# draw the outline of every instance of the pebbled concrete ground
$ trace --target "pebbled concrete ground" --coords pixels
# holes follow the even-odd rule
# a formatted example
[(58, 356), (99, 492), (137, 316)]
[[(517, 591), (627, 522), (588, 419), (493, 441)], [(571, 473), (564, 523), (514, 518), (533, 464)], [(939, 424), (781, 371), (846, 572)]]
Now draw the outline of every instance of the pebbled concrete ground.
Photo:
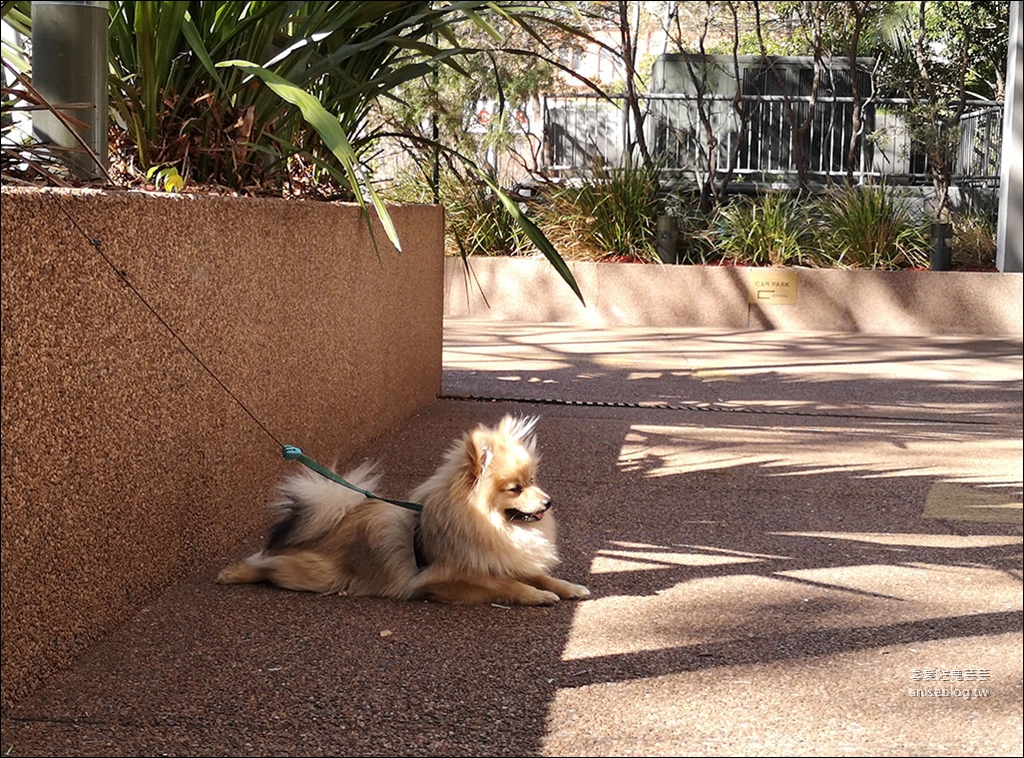
[(261, 544), (265, 534), (241, 535), (236, 551), (216, 558), (202, 574), (186, 576), (78, 662), (2, 717), (3, 755), (1012, 755), (1022, 754), (1022, 348), (1020, 340), (985, 337), (901, 337), (802, 332), (586, 328), (450, 319), (446, 327), (442, 398), (364, 451), (384, 464), (384, 494), (399, 496), (432, 471), (449, 441), (479, 421), (494, 421), (506, 412), (540, 415), (541, 481), (555, 499), (562, 559), (558, 574), (591, 587), (593, 599), (546, 608), (456, 607), (302, 594), (264, 586), (224, 587), (212, 583), (220, 567)]

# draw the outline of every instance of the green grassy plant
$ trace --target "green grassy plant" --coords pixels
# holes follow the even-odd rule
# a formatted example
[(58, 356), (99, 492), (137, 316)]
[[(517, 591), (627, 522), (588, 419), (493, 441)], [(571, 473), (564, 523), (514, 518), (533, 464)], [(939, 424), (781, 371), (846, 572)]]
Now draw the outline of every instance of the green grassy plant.
[(534, 246), (502, 204), (492, 189), (484, 183), (465, 176), (461, 177), (449, 171), (442, 174), (440, 186), (442, 204), (445, 208), (446, 250), (447, 254), (474, 255), (515, 255), (535, 250)]
[(739, 198), (728, 204), (720, 206), (715, 218), (715, 248), (722, 256), (738, 263), (756, 266), (811, 265), (815, 262), (813, 255), (813, 236), (804, 204), (788, 194), (773, 193), (757, 199)]
[(928, 266), (928, 237), (923, 225), (916, 221), (907, 203), (891, 191), (881, 186), (859, 186), (835, 190), (816, 204), (821, 213), (817, 236), (817, 245), (824, 260), (841, 267), (880, 269), (892, 269)]
[[(454, 166), (446, 166), (439, 174), (439, 201), (445, 209), (445, 251), (447, 255), (513, 255), (535, 252), (536, 248), (488, 185), (456, 170)], [(433, 203), (433, 191), (429, 180), (416, 168), (407, 166), (398, 170), (394, 179), (382, 193), (389, 201), (407, 203)]]
[(544, 199), (537, 211), (538, 224), (567, 257), (588, 260), (612, 258), (646, 261), (657, 261), (656, 240), (656, 219), (662, 206), (659, 172), (656, 166), (641, 166), (621, 169), (597, 167), (592, 177), (548, 189), (543, 193)]
[(964, 212), (958, 211), (953, 214), (954, 233), (952, 243), (953, 259), (955, 263), (965, 266), (979, 268), (994, 268), (996, 256), (996, 233), (994, 219), (989, 215), (977, 212)]

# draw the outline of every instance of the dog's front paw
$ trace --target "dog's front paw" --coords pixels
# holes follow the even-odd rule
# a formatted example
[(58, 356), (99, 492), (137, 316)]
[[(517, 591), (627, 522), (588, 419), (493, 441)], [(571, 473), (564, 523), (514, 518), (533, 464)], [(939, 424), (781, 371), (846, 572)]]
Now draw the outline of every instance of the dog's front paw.
[(566, 599), (582, 599), (590, 597), (591, 593), (589, 589), (586, 586), (574, 584), (569, 584), (566, 593), (562, 596)]
[(530, 587), (528, 592), (519, 598), (518, 602), (523, 605), (540, 606), (548, 606), (556, 604), (560, 599), (559, 595), (553, 592)]
[(543, 577), (537, 582), (537, 586), (556, 593), (560, 598), (575, 600), (589, 597), (591, 593), (587, 587), (569, 582), (564, 580), (552, 577)]

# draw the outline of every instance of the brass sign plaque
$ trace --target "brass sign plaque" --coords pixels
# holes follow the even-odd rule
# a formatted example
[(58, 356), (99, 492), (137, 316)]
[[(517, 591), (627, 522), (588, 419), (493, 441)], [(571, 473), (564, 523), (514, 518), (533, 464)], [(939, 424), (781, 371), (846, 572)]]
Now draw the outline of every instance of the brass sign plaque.
[(752, 304), (795, 304), (797, 300), (797, 293), (798, 285), (796, 272), (771, 269), (753, 269), (748, 271), (748, 302)]

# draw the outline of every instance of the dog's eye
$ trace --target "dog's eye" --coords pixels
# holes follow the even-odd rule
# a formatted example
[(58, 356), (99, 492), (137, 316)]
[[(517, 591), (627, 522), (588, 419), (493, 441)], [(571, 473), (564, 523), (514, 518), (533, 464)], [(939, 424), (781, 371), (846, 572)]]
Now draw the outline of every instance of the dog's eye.
[(521, 494), (523, 490), (523, 486), (519, 484), (515, 484), (509, 487), (509, 491), (516, 495)]

